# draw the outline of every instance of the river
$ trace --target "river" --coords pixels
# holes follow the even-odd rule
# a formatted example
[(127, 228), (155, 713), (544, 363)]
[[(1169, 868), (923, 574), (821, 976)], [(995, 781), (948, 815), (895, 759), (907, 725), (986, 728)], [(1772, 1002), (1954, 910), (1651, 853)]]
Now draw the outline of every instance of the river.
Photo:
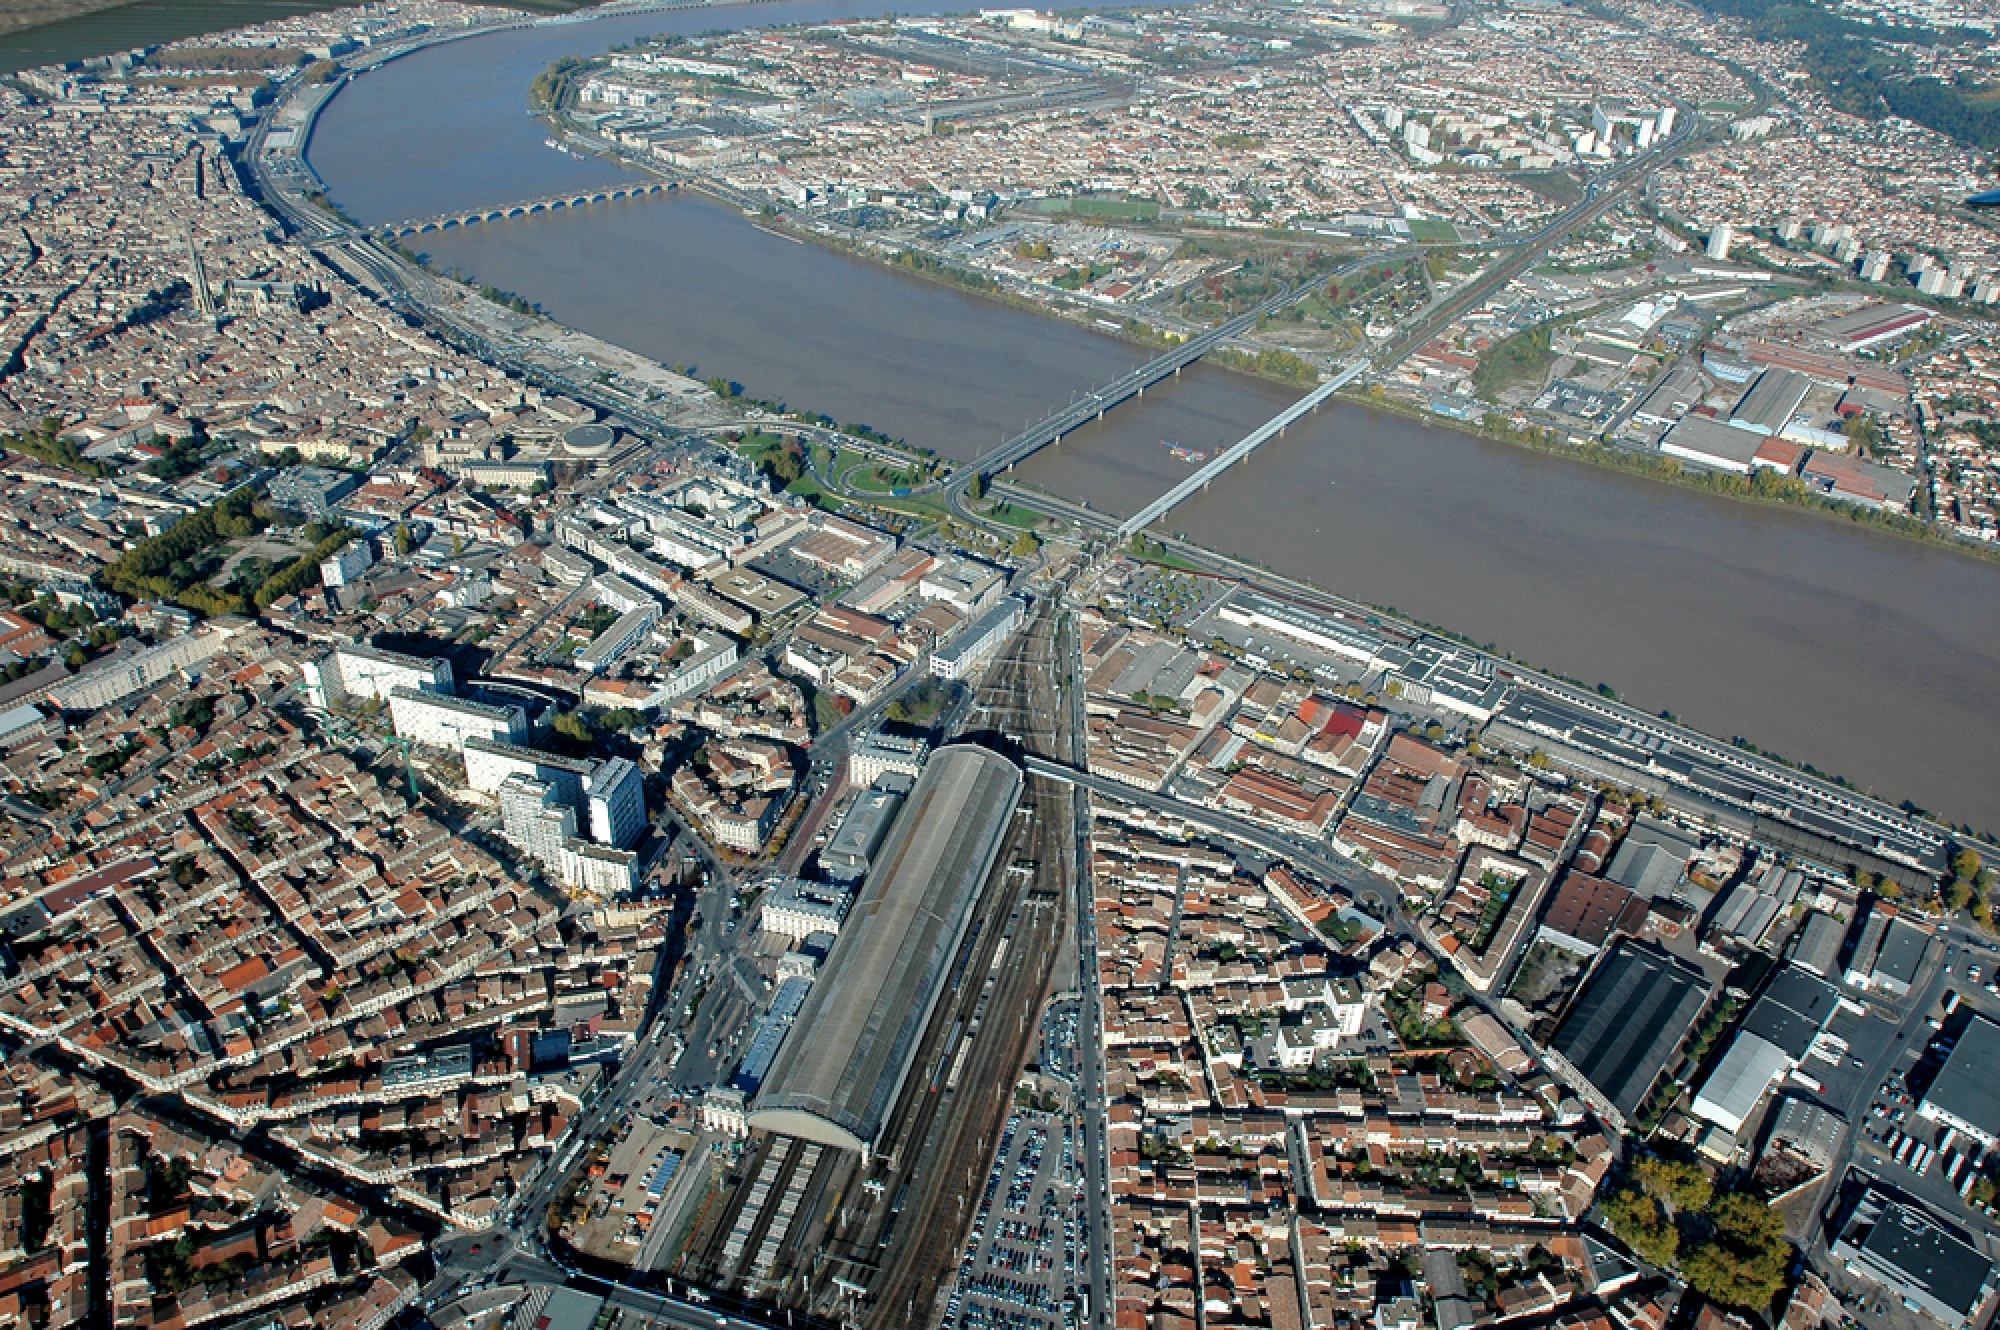
[[(1533, 665), (1616, 689), (1626, 701), (1836, 772), (1892, 801), (1907, 800), (1982, 828), (2000, 828), (2000, 705), (2000, 566), (1811, 513), (1743, 504), (1342, 404), (1307, 419), (1171, 516), (1168, 526), (1212, 547), (1489, 643)], [(1140, 347), (756, 229), (732, 208), (687, 196), (648, 198), (423, 237), (433, 261), (535, 300), (556, 318), (666, 362), (737, 379), (753, 394), (875, 426), (962, 459), (1146, 357)], [(864, 7), (812, 4), (635, 16), (504, 33), (423, 51), (355, 81), (323, 113), (310, 155), (336, 201), (367, 222), (397, 220), (601, 182), (615, 168), (551, 152), (525, 106), (525, 85), (551, 60), (658, 32), (819, 19)], [(1295, 391), (1200, 365), (1022, 465), (1020, 478), (1118, 514), (1133, 511), (1188, 471), (1161, 442), (1211, 450), (1277, 413)]]

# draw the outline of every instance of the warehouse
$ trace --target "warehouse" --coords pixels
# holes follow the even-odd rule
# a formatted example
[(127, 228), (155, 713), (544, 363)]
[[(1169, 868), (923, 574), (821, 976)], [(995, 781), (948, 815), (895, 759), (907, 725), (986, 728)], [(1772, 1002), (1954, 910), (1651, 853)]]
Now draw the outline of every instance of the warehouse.
[(931, 759), (875, 863), (824, 969), (774, 1064), (749, 1118), (750, 1126), (867, 1153), (875, 1144), (895, 1103), (1022, 792), (1022, 776), (1012, 764), (989, 750), (969, 745), (944, 748)]
[(1674, 1055), (1712, 991), (1702, 974), (1659, 949), (1624, 941), (1608, 953), (1574, 1001), (1549, 1047), (1582, 1077), (1608, 1107), (1627, 1120), (1637, 1115), (1655, 1081)]
[(1919, 1116), (1959, 1130), (1990, 1149), (2000, 1143), (2000, 1025), (1974, 1014), (1960, 1036), (1918, 1108)]

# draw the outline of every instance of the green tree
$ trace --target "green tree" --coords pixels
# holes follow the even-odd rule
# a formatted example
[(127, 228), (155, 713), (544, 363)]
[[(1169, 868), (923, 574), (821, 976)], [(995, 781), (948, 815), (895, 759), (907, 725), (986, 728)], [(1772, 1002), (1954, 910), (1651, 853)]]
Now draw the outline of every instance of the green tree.
[(1633, 1169), (1634, 1177), (1647, 1194), (1656, 1200), (1671, 1204), (1675, 1210), (1684, 1214), (1700, 1213), (1707, 1209), (1713, 1197), (1712, 1183), (1705, 1172), (1693, 1164), (1648, 1156), (1638, 1160)]
[(394, 530), (393, 539), (395, 552), (400, 557), (407, 557), (414, 546), (414, 538), (407, 523), (399, 522)]
[(967, 491), (968, 497), (975, 501), (981, 500), (986, 496), (987, 484), (985, 474), (976, 471), (969, 482)]
[(1977, 850), (1969, 846), (1962, 846), (1955, 851), (1951, 858), (1951, 867), (1956, 880), (1970, 884), (1977, 881), (1983, 869), (1983, 860)]
[(1641, 1191), (1626, 1189), (1615, 1194), (1605, 1205), (1605, 1213), (1614, 1234), (1644, 1260), (1659, 1266), (1671, 1266), (1679, 1250), (1679, 1233), (1658, 1202)]
[(1722, 1196), (1708, 1213), (1713, 1225), (1711, 1236), (1693, 1249), (1682, 1263), (1682, 1273), (1692, 1287), (1716, 1303), (1756, 1311), (1766, 1310), (1783, 1286), (1791, 1255), (1783, 1220), (1765, 1203), (1744, 1193)]
[(1011, 546), (1011, 552), (1017, 558), (1025, 559), (1033, 557), (1040, 549), (1040, 542), (1032, 532), (1024, 530), (1017, 535)]
[(595, 738), (595, 732), (587, 719), (580, 712), (570, 711), (559, 715), (554, 722), (556, 732), (578, 744), (589, 745)]

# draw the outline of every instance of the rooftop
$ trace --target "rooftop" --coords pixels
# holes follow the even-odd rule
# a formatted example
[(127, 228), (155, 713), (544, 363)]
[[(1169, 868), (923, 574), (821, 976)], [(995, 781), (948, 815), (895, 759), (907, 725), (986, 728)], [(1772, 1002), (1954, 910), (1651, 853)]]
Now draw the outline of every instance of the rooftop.
[(751, 1125), (844, 1148), (870, 1149), (887, 1120), (1021, 794), (1023, 777), (1007, 759), (981, 747), (962, 745), (943, 748), (928, 763), (848, 917), (848, 921), (772, 1069), (750, 1119)]

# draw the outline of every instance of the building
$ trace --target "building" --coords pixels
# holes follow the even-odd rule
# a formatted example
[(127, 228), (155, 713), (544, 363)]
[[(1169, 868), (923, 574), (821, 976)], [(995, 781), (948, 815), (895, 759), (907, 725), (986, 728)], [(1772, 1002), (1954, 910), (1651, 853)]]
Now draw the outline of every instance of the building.
[(553, 783), (561, 793), (561, 802), (572, 808), (581, 805), (585, 778), (592, 769), (591, 763), (544, 752), (517, 744), (470, 738), (462, 747), (468, 788), (481, 795), (494, 796), (505, 781), (515, 775)]
[(398, 685), (389, 694), (390, 712), (396, 735), (419, 744), (456, 751), (462, 749), (467, 740), (475, 738), (520, 745), (530, 736), (526, 711), (517, 704), (494, 705)]
[(754, 1095), (761, 1086), (813, 984), (811, 976), (793, 976), (780, 983), (729, 1085), (747, 1095)]
[(873, 1148), (901, 1092), (921, 1038), (950, 976), (951, 964), (998, 855), (1024, 785), (1019, 769), (998, 754), (976, 746), (960, 745), (940, 749), (927, 766), (854, 908), (749, 1117), (749, 1125), (866, 1153)]
[(420, 658), (356, 643), (341, 645), (326, 657), (302, 664), (301, 670), (311, 704), (327, 710), (348, 698), (387, 701), (396, 688), (447, 695), (455, 694), (455, 680), (450, 662), (443, 658)]
[(1810, 911), (1795, 934), (1790, 960), (1794, 966), (1823, 978), (1836, 976), (1838, 957), (1847, 932), (1846, 923), (1822, 911)]
[(1595, 957), (1616, 934), (1638, 935), (1648, 914), (1648, 902), (1619, 884), (1570, 870), (1547, 905), (1538, 933), (1539, 939), (1586, 957)]
[(982, 613), (996, 603), (1005, 590), (1005, 574), (986, 565), (967, 560), (934, 567), (919, 580), (917, 591), (924, 599), (943, 601), (968, 617)]
[(1812, 387), (1812, 380), (1806, 375), (1794, 370), (1774, 367), (1764, 371), (1744, 394), (1732, 412), (1729, 423), (1737, 428), (1765, 435), (1776, 435), (1788, 426)]
[(1828, 1250), (1852, 1275), (1887, 1287), (1907, 1306), (1954, 1330), (1967, 1330), (1994, 1287), (1994, 1266), (1963, 1235), (1947, 1227), (1927, 1210), (1894, 1197), (1873, 1185), (1866, 1186)]
[(51, 685), (46, 694), (49, 703), (62, 711), (86, 711), (105, 707), (153, 686), (207, 660), (223, 648), (236, 633), (249, 626), (245, 620), (224, 615), (210, 621), (199, 630), (174, 637), (149, 648), (132, 651), (117, 651), (73, 676)]
[(639, 884), (637, 856), (631, 851), (572, 837), (561, 841), (556, 868), (562, 882), (572, 894), (599, 897), (611, 897), (632, 893)]
[(966, 626), (947, 644), (933, 651), (930, 660), (932, 670), (941, 678), (956, 680), (970, 678), (1008, 641), (1025, 617), (1026, 605), (1019, 598), (1010, 596)]
[(1600, 1109), (1616, 1117), (1619, 1125), (1639, 1114), (1652, 1088), (1709, 998), (1711, 988), (1701, 973), (1659, 949), (1626, 940), (1612, 948), (1588, 978), (1550, 1041), (1549, 1050), (1579, 1076)]
[(1861, 932), (1843, 978), (1845, 982), (1861, 990), (1882, 992), (1897, 998), (1907, 996), (1919, 972), (1934, 932), (1887, 902), (1871, 900), (1862, 921)]
[(644, 834), (647, 824), (643, 776), (636, 764), (624, 757), (614, 757), (601, 763), (584, 778), (590, 835), (598, 844), (621, 850), (629, 849)]
[(842, 888), (807, 881), (794, 877), (781, 877), (762, 883), (764, 894), (761, 899), (761, 927), (764, 932), (784, 937), (797, 944), (818, 931), (837, 936), (851, 901), (851, 893)]
[(467, 460), (458, 465), (459, 478), (475, 489), (505, 489), (532, 490), (538, 485), (546, 487), (550, 478), (546, 463), (517, 459), (502, 461)]
[(2000, 1144), (2000, 1026), (1985, 1017), (1974, 1014), (1917, 1109), (1920, 1116), (1956, 1129), (1991, 1149)]
[(899, 772), (888, 773), (858, 797), (819, 856), (821, 870), (830, 879), (840, 882), (857, 882), (866, 877), (912, 786), (911, 778)]
[(604, 673), (622, 656), (643, 642), (659, 618), (660, 606), (651, 600), (625, 612), (575, 657), (576, 667), (591, 673)]
[(605, 573), (592, 580), (592, 591), (597, 602), (621, 614), (650, 606), (659, 607), (659, 598), (655, 593), (615, 573)]
[(561, 872), (561, 851), (565, 842), (575, 838), (576, 826), (574, 809), (563, 799), (560, 787), (553, 782), (517, 774), (508, 777), (496, 791), (502, 818), (502, 833), (513, 845), (555, 874)]
[(661, 681), (644, 703), (644, 710), (664, 707), (679, 699), (705, 691), (712, 683), (728, 675), (735, 669), (739, 656), (739, 646), (733, 639), (717, 634), (697, 634), (691, 639), (693, 650), (665, 680)]
[(1793, 1064), (1784, 1052), (1760, 1037), (1747, 1033), (1737, 1033), (1726, 1055), (1705, 1081), (1693, 1104), (1694, 1115), (1734, 1135), (1740, 1132), (1771, 1085), (1788, 1072)]
[(359, 488), (367, 478), (363, 475), (322, 467), (298, 466), (282, 470), (270, 483), (266, 495), (272, 503), (310, 517), (323, 517), (343, 499)]
[(876, 731), (855, 742), (849, 751), (848, 780), (855, 785), (868, 786), (879, 782), (886, 773), (899, 773), (913, 783), (921, 773), (930, 751), (929, 742), (920, 738), (905, 738)]
[(591, 579), (595, 568), (589, 559), (572, 551), (551, 545), (543, 554), (541, 564), (543, 571), (553, 581), (562, 585), (579, 586)]
[(346, 586), (376, 561), (372, 544), (365, 539), (351, 541), (334, 554), (321, 561), (319, 568), (322, 583), (329, 588)]
[(1720, 261), (1728, 260), (1735, 237), (1735, 228), (1727, 223), (1718, 223), (1711, 231), (1706, 243), (1705, 252), (1708, 258)]
[(1767, 441), (1766, 434), (1692, 413), (1680, 420), (1661, 440), (1660, 448), (1663, 453), (1715, 470), (1747, 475), (1755, 469), (1759, 451)]

